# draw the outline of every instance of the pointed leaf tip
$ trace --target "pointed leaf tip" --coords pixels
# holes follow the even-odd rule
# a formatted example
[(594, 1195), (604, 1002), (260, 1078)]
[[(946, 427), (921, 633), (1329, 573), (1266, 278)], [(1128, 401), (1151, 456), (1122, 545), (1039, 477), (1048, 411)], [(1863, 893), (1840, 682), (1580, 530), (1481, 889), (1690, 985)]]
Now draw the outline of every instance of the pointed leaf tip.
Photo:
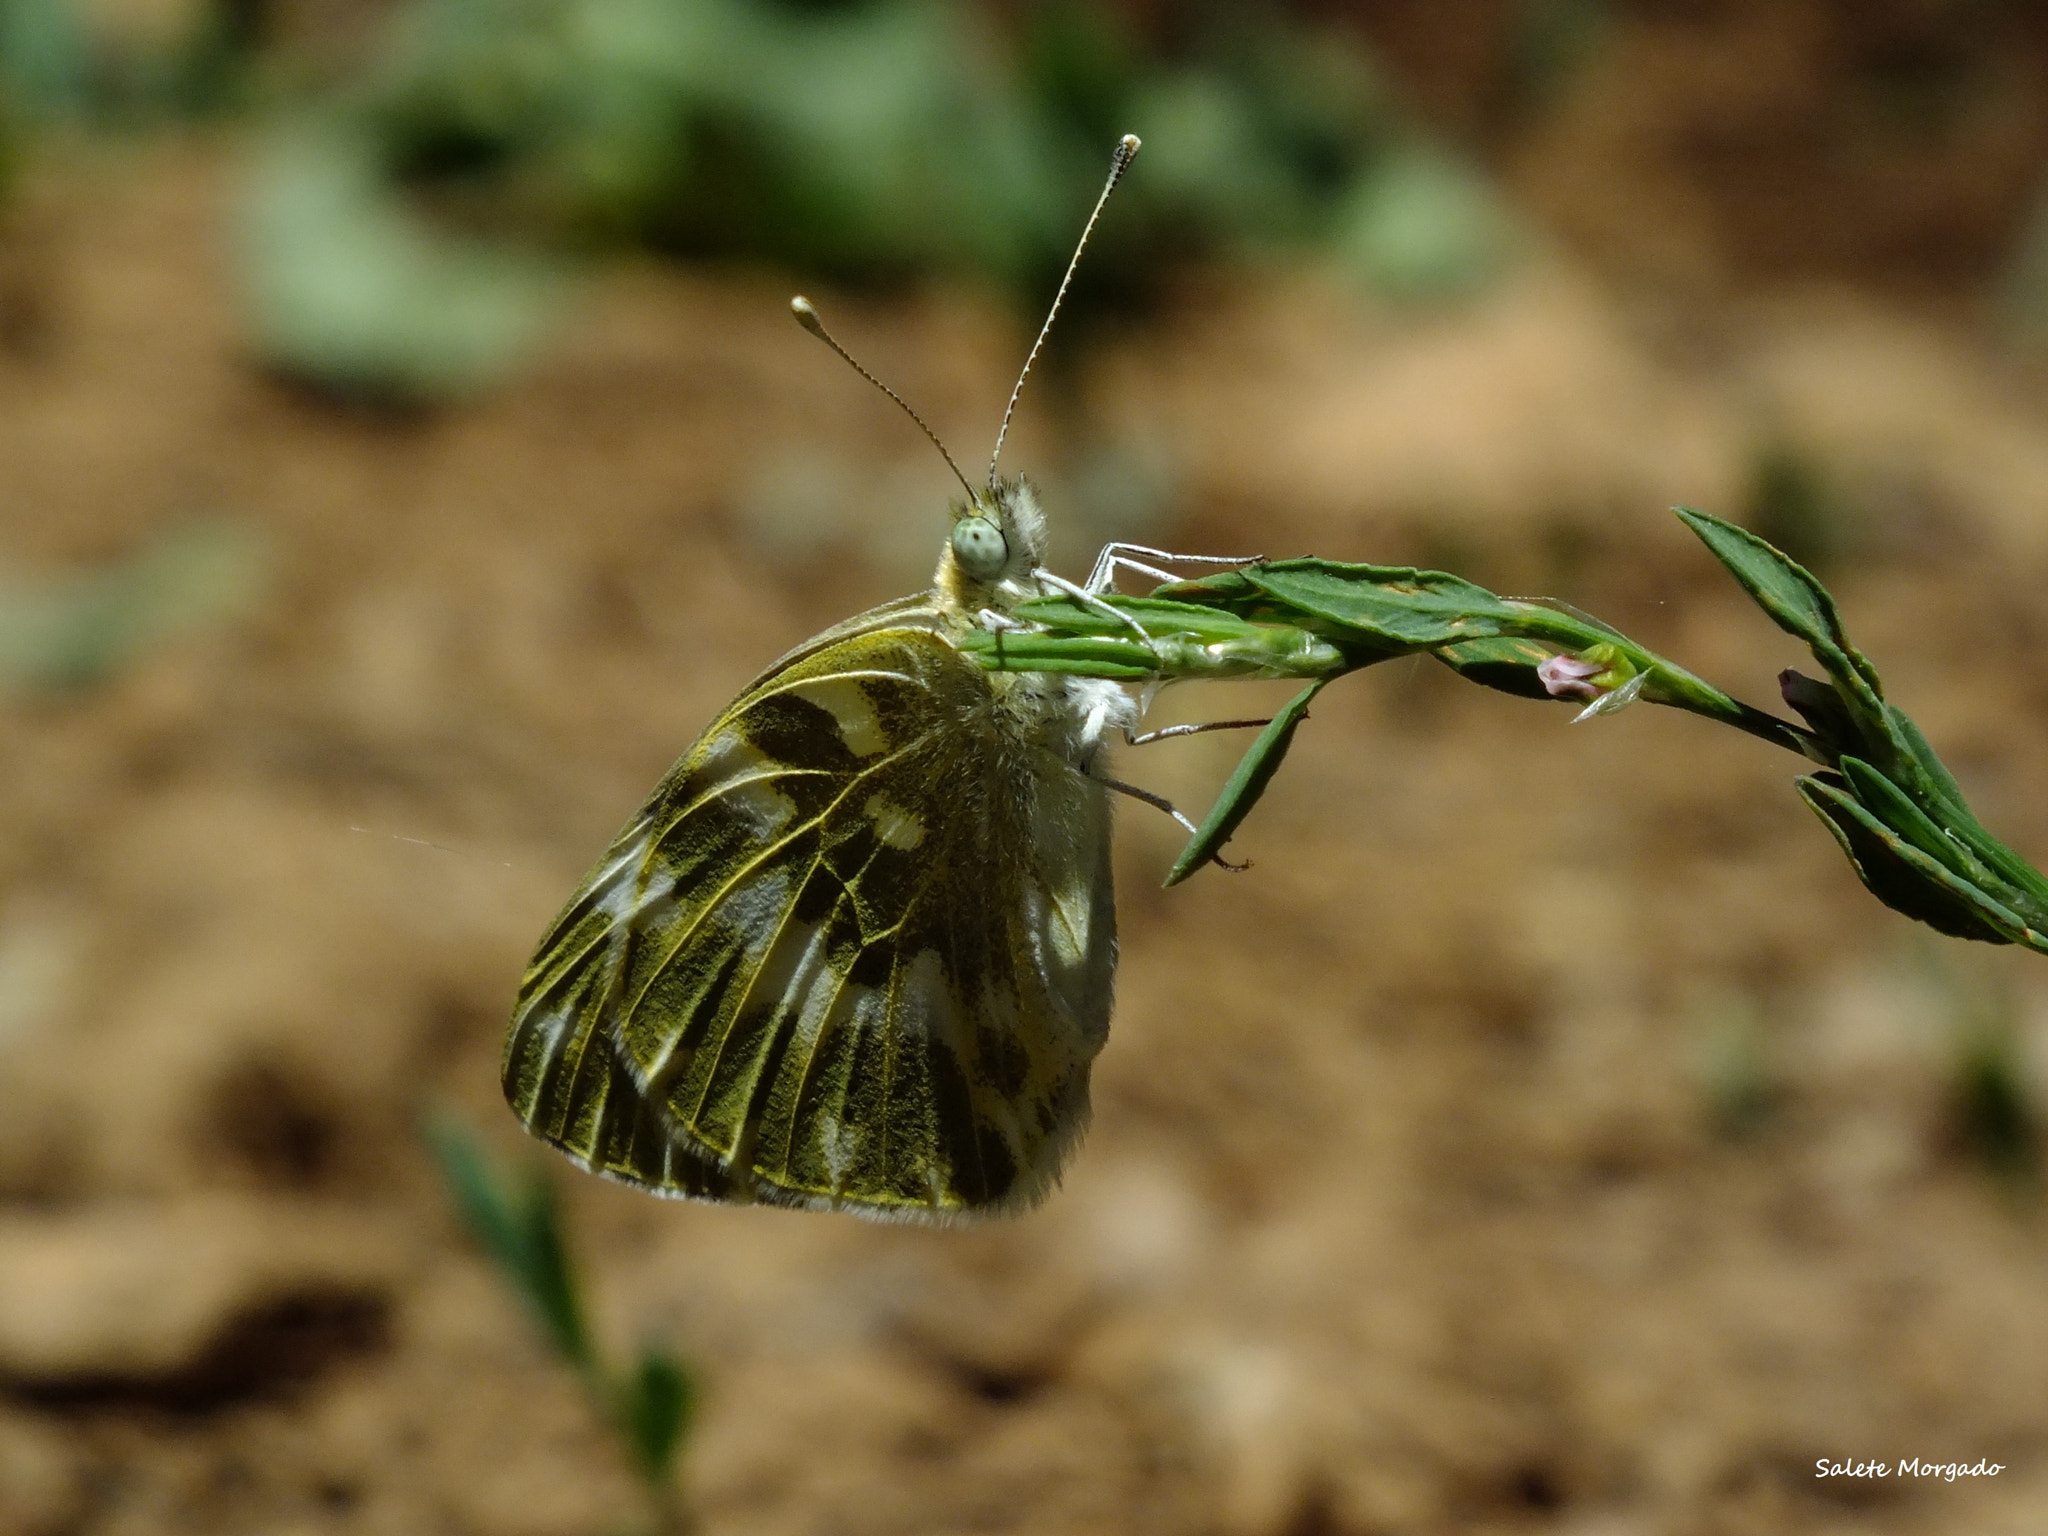
[(1217, 855), (1255, 805), (1283, 761), (1299, 723), (1307, 716), (1308, 706), (1328, 680), (1320, 680), (1303, 690), (1266, 726), (1238, 764), (1206, 818), (1174, 864), (1163, 884), (1169, 888), (1178, 884)]

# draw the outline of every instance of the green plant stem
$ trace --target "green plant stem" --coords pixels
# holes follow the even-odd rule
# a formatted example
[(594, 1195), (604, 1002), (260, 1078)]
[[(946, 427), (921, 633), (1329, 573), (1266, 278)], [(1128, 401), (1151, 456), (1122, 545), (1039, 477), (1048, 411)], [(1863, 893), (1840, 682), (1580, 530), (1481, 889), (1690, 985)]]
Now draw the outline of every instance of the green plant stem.
[(1508, 600), (1523, 616), (1520, 621), (1502, 625), (1504, 634), (1539, 641), (1575, 653), (1603, 643), (1619, 649), (1639, 671), (1650, 675), (1643, 694), (1644, 701), (1675, 707), (1734, 728), (1825, 766), (1830, 760), (1808, 732), (1780, 718), (1735, 699), (1676, 664), (1640, 646), (1607, 626), (1541, 605)]
[(1981, 826), (1953, 778), (1910, 718), (1886, 700), (1874, 665), (1851, 643), (1833, 597), (1811, 573), (1753, 533), (1705, 513), (1679, 508), (1677, 514), (1777, 626), (1805, 642), (1828, 680), (1781, 674), (1780, 690), (1805, 727), (1743, 703), (1588, 614), (1548, 598), (1507, 598), (1446, 572), (1305, 558), (1265, 562), (1159, 586), (1148, 597), (1051, 598), (1018, 605), (1019, 629), (967, 635), (962, 644), (992, 670), (1054, 671), (1150, 683), (1195, 678), (1290, 677), (1314, 684), (1250, 749), (1169, 876), (1171, 885), (1215, 857), (1277, 772), (1313, 690), (1336, 675), (1425, 651), (1474, 682), (1523, 697), (1589, 696), (1588, 714), (1608, 714), (1640, 700), (1686, 710), (1792, 752), (1824, 770), (1798, 779), (1797, 790), (1839, 843), (1865, 887), (1896, 911), (1953, 936), (2048, 950), (2048, 878)]

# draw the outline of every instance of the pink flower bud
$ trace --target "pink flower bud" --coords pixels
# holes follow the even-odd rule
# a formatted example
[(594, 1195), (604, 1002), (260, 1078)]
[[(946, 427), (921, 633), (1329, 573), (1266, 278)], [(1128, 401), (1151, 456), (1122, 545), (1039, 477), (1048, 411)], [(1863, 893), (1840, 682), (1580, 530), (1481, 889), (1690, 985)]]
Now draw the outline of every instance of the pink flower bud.
[(1536, 668), (1538, 678), (1552, 698), (1598, 699), (1608, 690), (1590, 681), (1609, 669), (1607, 664), (1570, 655), (1553, 655)]

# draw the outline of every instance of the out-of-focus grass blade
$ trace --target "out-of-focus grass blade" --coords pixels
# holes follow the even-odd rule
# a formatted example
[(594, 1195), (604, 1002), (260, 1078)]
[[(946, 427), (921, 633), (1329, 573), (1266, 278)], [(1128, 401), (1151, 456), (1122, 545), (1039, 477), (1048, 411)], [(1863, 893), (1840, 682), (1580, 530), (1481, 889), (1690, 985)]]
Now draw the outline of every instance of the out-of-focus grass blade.
[(559, 1207), (553, 1184), (543, 1172), (531, 1173), (523, 1212), (525, 1252), (527, 1256), (527, 1288), (562, 1352), (587, 1370), (596, 1367), (576, 1279), (571, 1266), (560, 1223)]
[(1692, 1060), (1715, 1130), (1731, 1139), (1743, 1139), (1761, 1129), (1776, 1110), (1780, 1093), (1770, 1054), (1770, 1038), (1757, 1000), (1746, 992), (1732, 991), (1713, 997), (1703, 1011)]
[(644, 1476), (652, 1483), (665, 1483), (670, 1479), (675, 1454), (689, 1426), (695, 1407), (695, 1385), (680, 1364), (662, 1350), (650, 1349), (643, 1353), (636, 1369), (623, 1386), (622, 1416), (624, 1429), (633, 1446)]
[(511, 1274), (518, 1278), (525, 1270), (524, 1229), (511, 1200), (473, 1138), (450, 1119), (436, 1115), (424, 1129), (448, 1189), (473, 1238)]
[(696, 1395), (691, 1377), (671, 1355), (657, 1348), (646, 1349), (631, 1371), (614, 1371), (598, 1354), (587, 1321), (551, 1182), (537, 1169), (517, 1183), (494, 1170), (478, 1142), (449, 1116), (435, 1115), (423, 1129), (455, 1204), (476, 1241), (492, 1256), (509, 1282), (529, 1303), (553, 1346), (578, 1372), (595, 1405), (621, 1439), (648, 1492), (658, 1536), (682, 1536), (695, 1527), (672, 1476), (677, 1452), (693, 1417)]
[(2009, 1028), (1981, 1027), (1968, 1032), (1959, 1049), (1953, 1091), (1955, 1117), (1966, 1144), (1988, 1171), (2021, 1193), (2036, 1193), (2040, 1174), (2041, 1121), (2028, 1088), (2020, 1052)]
[(595, 1359), (560, 1224), (553, 1188), (543, 1173), (532, 1172), (519, 1192), (510, 1188), (491, 1167), (476, 1140), (451, 1120), (438, 1116), (428, 1123), (427, 1136), (451, 1193), (474, 1238), (489, 1252), (535, 1311), (559, 1351), (586, 1374), (595, 1372)]
[(1280, 767), (1300, 722), (1306, 717), (1309, 704), (1325, 684), (1321, 680), (1304, 689), (1263, 730), (1239, 762), (1210, 811), (1173, 866), (1164, 883), (1168, 887), (1176, 885), (1213, 858), (1241, 824)]

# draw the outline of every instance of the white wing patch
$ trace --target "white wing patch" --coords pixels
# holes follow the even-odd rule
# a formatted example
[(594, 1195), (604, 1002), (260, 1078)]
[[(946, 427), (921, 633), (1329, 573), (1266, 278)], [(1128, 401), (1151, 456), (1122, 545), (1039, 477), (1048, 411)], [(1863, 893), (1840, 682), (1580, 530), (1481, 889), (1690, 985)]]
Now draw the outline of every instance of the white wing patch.
[(629, 920), (638, 903), (639, 891), (638, 876), (645, 860), (650, 823), (643, 817), (633, 829), (632, 838), (586, 883), (593, 905), (618, 924)]
[(621, 947), (629, 930), (661, 922), (675, 901), (675, 880), (659, 860), (649, 862), (646, 832), (644, 828), (623, 853), (589, 884), (594, 906), (613, 921), (613, 944)]
[(926, 949), (919, 952), (901, 971), (896, 990), (897, 1021), (907, 1034), (922, 1038), (938, 1037), (957, 1049), (959, 1033), (959, 1000), (937, 951)]
[[(775, 939), (777, 919), (790, 901), (790, 877), (783, 869), (769, 869), (734, 887), (713, 909), (717, 920), (745, 936), (745, 967), (751, 971), (762, 966)], [(685, 1033), (680, 1029), (673, 1031), (659, 1059), (643, 1066), (629, 1050), (620, 1052), (630, 1073), (645, 1091), (666, 1074)], [(626, 929), (621, 925), (614, 940), (622, 940)]]
[(770, 780), (778, 770), (777, 764), (745, 739), (736, 727), (728, 727), (710, 742), (697, 771), (716, 785), (709, 795), (747, 821), (751, 830), (764, 841), (778, 832), (798, 813), (795, 802), (775, 788)]
[(873, 706), (857, 681), (841, 677), (824, 677), (805, 680), (790, 687), (790, 692), (827, 711), (835, 720), (841, 741), (856, 757), (865, 758), (881, 752), (888, 743)]
[(904, 851), (915, 850), (925, 837), (924, 823), (918, 815), (878, 794), (869, 798), (864, 807), (865, 814), (874, 822), (877, 838), (887, 846)]
[[(818, 1126), (818, 1139), (834, 1199), (844, 1189), (846, 1178), (862, 1140), (861, 1134), (830, 1110), (822, 1110)], [(888, 1000), (882, 992), (864, 985), (848, 984), (840, 994), (841, 1027), (850, 1030), (856, 1038), (879, 1033), (889, 1028)]]

